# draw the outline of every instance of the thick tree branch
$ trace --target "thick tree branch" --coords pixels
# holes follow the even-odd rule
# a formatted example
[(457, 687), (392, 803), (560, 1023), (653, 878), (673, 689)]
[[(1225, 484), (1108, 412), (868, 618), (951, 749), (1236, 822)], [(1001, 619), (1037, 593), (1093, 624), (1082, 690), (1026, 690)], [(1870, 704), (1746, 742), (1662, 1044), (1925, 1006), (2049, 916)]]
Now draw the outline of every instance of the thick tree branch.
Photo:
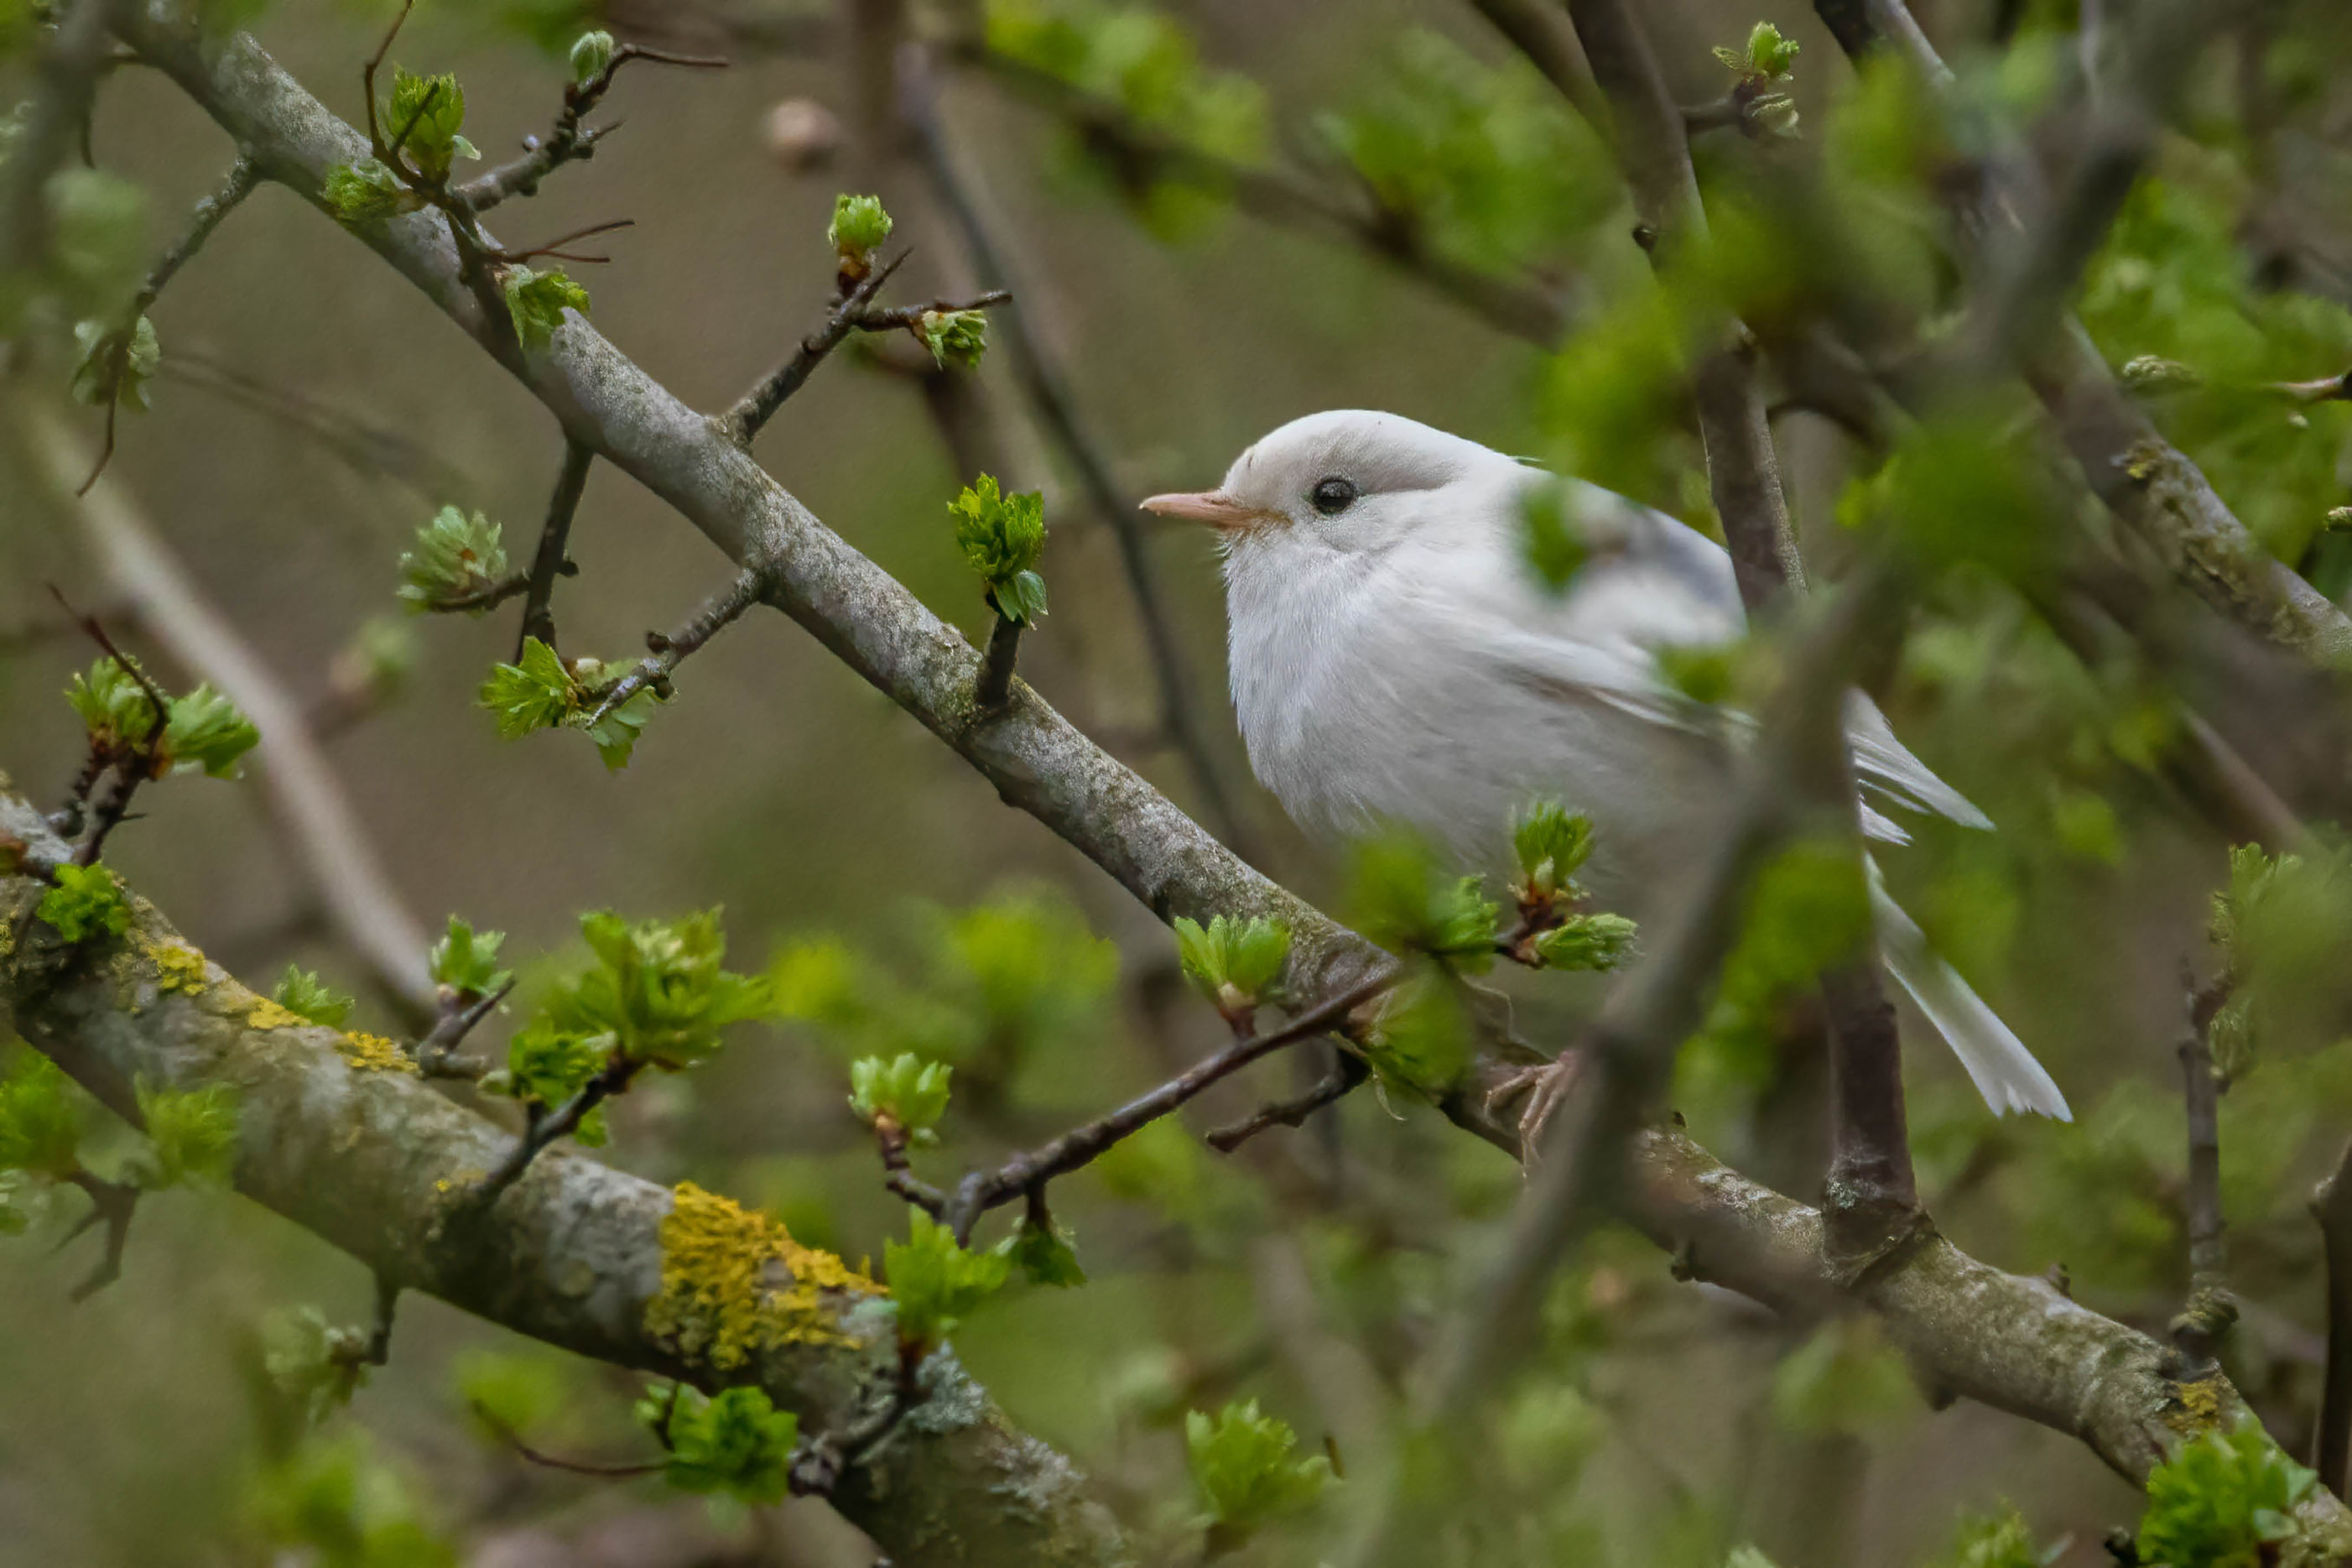
[[(648, 1309), (663, 1292), (671, 1192), (562, 1151), (541, 1159), (488, 1210), (466, 1206), (466, 1194), (516, 1145), (512, 1135), (433, 1092), (416, 1073), (357, 1066), (332, 1029), (278, 1026), (258, 998), (209, 963), (192, 989), (189, 950), (152, 906), (134, 899), (134, 923), (126, 936), (48, 971), (15, 951), (0, 954), (0, 1018), (120, 1114), (135, 1117), (135, 1081), (184, 1089), (226, 1082), (238, 1093), (237, 1190), (346, 1250), (392, 1288), (416, 1290), (539, 1339), (609, 1363), (713, 1386), (753, 1378), (810, 1430), (850, 1430), (875, 1389), (894, 1378), (898, 1353), (887, 1320), (857, 1312), (860, 1291), (810, 1291), (793, 1341), (780, 1334), (740, 1368), (717, 1367), (649, 1324)], [(948, 1356), (927, 1366), (926, 1404), (835, 1490), (833, 1502), (900, 1562), (928, 1562), (942, 1523), (961, 1545), (964, 1563), (999, 1568), (1113, 1568), (1131, 1563), (1115, 1523), (1083, 1494), (1081, 1478), (1060, 1455), (1011, 1427)], [(26, 801), (0, 794), (0, 829), (45, 858), (66, 852)], [(0, 877), (0, 925), (19, 916), (43, 889), (31, 877)]]

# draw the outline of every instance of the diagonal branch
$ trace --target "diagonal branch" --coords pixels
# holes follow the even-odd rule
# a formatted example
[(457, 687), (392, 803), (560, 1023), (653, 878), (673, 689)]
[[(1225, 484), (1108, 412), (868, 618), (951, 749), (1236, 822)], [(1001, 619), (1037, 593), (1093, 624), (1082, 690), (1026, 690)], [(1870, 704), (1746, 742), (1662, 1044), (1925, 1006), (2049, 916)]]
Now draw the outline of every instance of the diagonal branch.
[[(664, 1308), (665, 1253), (677, 1209), (691, 1198), (724, 1229), (695, 1228), (691, 1246), (782, 1248), (781, 1228), (689, 1187), (672, 1192), (588, 1160), (556, 1154), (539, 1160), (491, 1208), (453, 1208), (451, 1202), (511, 1151), (516, 1140), (480, 1115), (443, 1098), (415, 1072), (368, 1069), (345, 1059), (333, 1029), (275, 1024), (258, 998), (210, 964), (190, 991), (186, 946), (151, 904), (134, 899), (135, 925), (108, 951), (45, 973), (21, 953), (0, 954), (0, 1019), (121, 1115), (134, 1113), (136, 1082), (183, 1088), (232, 1083), (238, 1093), (237, 1190), (342, 1249), (376, 1273), (383, 1290), (415, 1290), (579, 1354), (712, 1388), (752, 1379), (812, 1429), (850, 1430), (867, 1391), (895, 1372), (898, 1351), (887, 1320), (854, 1312), (866, 1293), (852, 1285), (808, 1291), (795, 1343), (780, 1332), (738, 1364), (712, 1363), (690, 1316)], [(972, 1568), (1122, 1568), (1132, 1562), (1109, 1515), (1087, 1499), (1068, 1460), (1012, 1427), (967, 1376), (947, 1370), (928, 1405), (845, 1478), (833, 1501), (900, 1562), (925, 1561), (926, 1543), (946, 1521)], [(45, 859), (65, 852), (29, 804), (0, 794), (0, 829)], [(27, 910), (43, 885), (23, 875), (0, 877), (0, 922)], [(845, 1280), (839, 1260), (803, 1250), (797, 1265)], [(745, 1281), (761, 1278), (773, 1250), (743, 1260)], [(761, 1299), (749, 1284), (734, 1311), (756, 1319)]]
[(525, 643), (535, 638), (551, 649), (556, 646), (556, 630), (551, 603), (556, 580), (566, 568), (569, 536), (594, 456), (593, 449), (569, 439), (525, 587), (525, 602), (515, 658), (520, 661)]

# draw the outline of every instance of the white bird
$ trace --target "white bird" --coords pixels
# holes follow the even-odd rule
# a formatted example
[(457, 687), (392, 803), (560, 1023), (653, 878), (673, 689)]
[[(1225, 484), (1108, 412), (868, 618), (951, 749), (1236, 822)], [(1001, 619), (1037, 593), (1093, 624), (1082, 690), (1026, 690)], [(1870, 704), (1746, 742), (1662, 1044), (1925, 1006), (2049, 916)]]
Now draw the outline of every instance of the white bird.
[[(1708, 817), (1730, 781), (1742, 717), (1694, 703), (1661, 674), (1659, 650), (1726, 644), (1743, 633), (1744, 613), (1727, 552), (1682, 522), (1582, 481), (1562, 480), (1475, 443), (1391, 413), (1333, 410), (1286, 423), (1242, 454), (1215, 491), (1152, 497), (1144, 508), (1220, 529), (1228, 601), (1231, 693), (1254, 771), (1301, 826), (1321, 836), (1352, 837), (1386, 821), (1412, 825), (1473, 866), (1498, 862), (1512, 813), (1538, 797), (1555, 798), (1595, 821), (1597, 852), (1585, 878), (1607, 907), (1637, 914), (1696, 866)], [(1872, 866), (1876, 929), (1886, 967), (1948, 1043), (1990, 1107), (2071, 1119), (2064, 1097), (2044, 1069), (1887, 895)], [(1906, 749), (1866, 695), (1848, 695), (1847, 722), (1868, 836), (1900, 844), (1908, 835), (1877, 806), (1939, 815), (1983, 830), (1990, 820)], [(1538, 581), (1526, 563), (1525, 516), (1538, 491), (1558, 485), (1590, 557), (1561, 593)]]

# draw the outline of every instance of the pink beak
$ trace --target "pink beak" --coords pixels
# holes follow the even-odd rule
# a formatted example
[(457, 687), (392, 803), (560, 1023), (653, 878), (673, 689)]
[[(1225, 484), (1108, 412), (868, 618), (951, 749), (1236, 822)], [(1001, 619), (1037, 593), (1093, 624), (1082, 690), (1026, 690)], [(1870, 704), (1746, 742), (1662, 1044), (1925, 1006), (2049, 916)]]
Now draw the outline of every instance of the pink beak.
[(1273, 515), (1246, 507), (1220, 490), (1202, 493), (1173, 493), (1150, 497), (1140, 503), (1140, 509), (1161, 517), (1198, 522), (1223, 531), (1236, 531), (1254, 528), (1271, 520)]

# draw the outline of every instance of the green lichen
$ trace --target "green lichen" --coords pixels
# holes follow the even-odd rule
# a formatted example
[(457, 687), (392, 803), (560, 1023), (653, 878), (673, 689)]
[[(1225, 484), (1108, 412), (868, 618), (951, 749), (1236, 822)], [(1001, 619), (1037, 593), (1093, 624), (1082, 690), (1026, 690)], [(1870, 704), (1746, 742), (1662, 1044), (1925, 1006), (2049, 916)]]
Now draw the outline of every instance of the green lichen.
[(803, 1247), (774, 1218), (687, 1182), (675, 1188), (673, 1207), (661, 1224), (662, 1285), (644, 1312), (646, 1331), (680, 1354), (719, 1369), (738, 1368), (756, 1354), (787, 1344), (847, 1344), (855, 1343), (839, 1325), (845, 1306), (859, 1298), (881, 1294), (882, 1288), (832, 1253)]
[(395, 1041), (379, 1035), (348, 1032), (338, 1039), (338, 1051), (355, 1071), (417, 1074), (420, 1071), (418, 1063)]

